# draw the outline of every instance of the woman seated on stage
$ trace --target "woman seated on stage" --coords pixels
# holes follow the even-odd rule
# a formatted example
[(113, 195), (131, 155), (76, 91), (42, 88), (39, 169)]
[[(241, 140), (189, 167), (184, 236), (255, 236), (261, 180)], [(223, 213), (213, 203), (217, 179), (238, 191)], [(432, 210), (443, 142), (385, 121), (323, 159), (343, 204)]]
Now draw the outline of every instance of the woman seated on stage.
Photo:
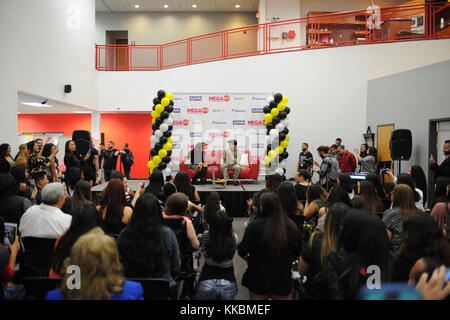
[(188, 159), (190, 159), (190, 168), (194, 170), (193, 184), (196, 184), (199, 179), (201, 184), (206, 183), (207, 165), (205, 161), (205, 154), (206, 144), (202, 142), (198, 142), (188, 155)]
[(126, 197), (123, 182), (117, 178), (112, 178), (107, 185), (103, 193), (103, 197), (101, 206), (96, 207), (100, 214), (100, 220), (102, 228), (106, 234), (119, 234), (125, 228), (129, 221), (133, 212), (132, 208), (126, 206)]

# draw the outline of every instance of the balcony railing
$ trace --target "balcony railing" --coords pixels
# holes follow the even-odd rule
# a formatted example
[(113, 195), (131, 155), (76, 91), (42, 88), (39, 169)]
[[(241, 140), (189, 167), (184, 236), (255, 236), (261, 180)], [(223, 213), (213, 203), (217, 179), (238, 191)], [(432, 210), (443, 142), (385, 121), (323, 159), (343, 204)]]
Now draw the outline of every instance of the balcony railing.
[(366, 10), (319, 15), (312, 15), (302, 18), (248, 26), (216, 32), (159, 45), (96, 45), (96, 69), (102, 71), (135, 71), (140, 70), (153, 71), (213, 61), (272, 53), (356, 45), (418, 40), (450, 38), (450, 2), (437, 4), (422, 4), (381, 8), (380, 10), (370, 11)]

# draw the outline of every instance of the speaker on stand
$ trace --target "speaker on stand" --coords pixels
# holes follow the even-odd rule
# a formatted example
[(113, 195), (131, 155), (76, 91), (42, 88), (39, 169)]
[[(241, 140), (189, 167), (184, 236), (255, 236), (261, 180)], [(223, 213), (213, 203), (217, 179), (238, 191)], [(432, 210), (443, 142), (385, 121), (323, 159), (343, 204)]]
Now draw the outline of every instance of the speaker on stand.
[(412, 135), (410, 130), (406, 129), (396, 129), (391, 132), (390, 145), (390, 155), (393, 160), (398, 160), (398, 169), (399, 167), (398, 173), (401, 173), (401, 160), (409, 160), (411, 156), (412, 150)]

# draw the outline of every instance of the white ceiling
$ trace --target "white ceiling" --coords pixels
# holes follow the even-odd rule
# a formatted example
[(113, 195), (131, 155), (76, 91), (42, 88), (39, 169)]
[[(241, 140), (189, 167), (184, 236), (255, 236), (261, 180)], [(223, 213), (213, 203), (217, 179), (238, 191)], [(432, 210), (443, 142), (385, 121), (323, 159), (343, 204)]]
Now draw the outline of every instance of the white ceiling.
[[(190, 12), (215, 11), (256, 12), (258, 11), (258, 0), (96, 0), (96, 12), (146, 12), (150, 11), (155, 12), (168, 11), (186, 11)], [(193, 3), (197, 5), (197, 8), (192, 8)], [(240, 5), (240, 8), (235, 8), (236, 3)], [(141, 7), (138, 9), (134, 7), (137, 4)], [(168, 8), (164, 8), (164, 5), (168, 5)]]
[[(18, 95), (18, 104), (17, 111), (18, 113), (33, 114), (49, 113), (53, 114), (58, 113), (70, 113), (83, 112), (83, 113), (91, 111), (91, 109), (86, 108), (67, 103), (45, 98), (45, 97), (19, 92)], [(44, 104), (50, 107), (42, 107), (30, 106), (22, 103), (37, 103), (42, 104), (46, 99), (48, 103)]]

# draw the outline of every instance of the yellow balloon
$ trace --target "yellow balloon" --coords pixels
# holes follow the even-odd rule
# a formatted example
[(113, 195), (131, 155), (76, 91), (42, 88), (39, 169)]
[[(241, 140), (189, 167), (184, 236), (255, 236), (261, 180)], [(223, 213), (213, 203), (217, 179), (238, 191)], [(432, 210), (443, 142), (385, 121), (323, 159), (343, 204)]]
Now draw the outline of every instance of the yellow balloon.
[(271, 164), (269, 163), (271, 162), (269, 162), (264, 165), (266, 166), (264, 167), (269, 168)]
[(162, 160), (160, 156), (157, 155), (153, 157), (153, 162), (158, 165), (162, 162)]
[(164, 150), (168, 151), (172, 150), (172, 146), (173, 147), (171, 143), (168, 142), (163, 145), (163, 149), (166, 149)]
[(264, 118), (266, 123), (268, 123), (272, 122), (272, 114), (268, 113), (269, 114), (266, 114)]
[(158, 154), (161, 158), (165, 158), (167, 155), (167, 150), (163, 149), (160, 149), (158, 153)]
[(164, 97), (161, 101), (162, 106), (165, 107), (168, 105), (169, 105), (170, 101), (169, 99), (165, 97), (165, 99)]
[(280, 111), (278, 108), (273, 108), (271, 111), (271, 115), (274, 117), (278, 116)]
[(284, 147), (280, 146), (279, 148), (278, 146), (278, 153), (281, 154), (284, 152)]
[(164, 107), (160, 104), (157, 104), (155, 107), (156, 114), (157, 113), (159, 114), (164, 111)]
[(288, 141), (284, 140), (280, 143), (280, 146), (284, 149), (286, 149), (287, 148), (289, 144)]
[(276, 154), (275, 150), (270, 150), (268, 154), (269, 157), (271, 158), (275, 158)]
[(174, 137), (170, 136), (167, 141), (170, 143), (174, 142), (173, 141), (173, 138)]
[(153, 119), (160, 117), (160, 113), (155, 110), (154, 112), (153, 110), (151, 114)]
[(279, 106), (276, 108), (280, 111), (284, 111), (286, 108), (286, 107), (285, 103), (281, 102), (277, 105)]
[(155, 117), (153, 117), (152, 120), (152, 124), (155, 124)]
[(167, 92), (165, 97), (169, 99), (170, 100), (172, 100), (174, 96), (173, 94), (169, 92), (168, 94)]
[(266, 164), (267, 163), (270, 162), (270, 157), (269, 156), (265, 156), (264, 160)]
[(285, 105), (288, 101), (288, 97), (284, 96), (283, 95), (282, 101)]
[(151, 167), (153, 168), (150, 168), (150, 172), (149, 170), (150, 174), (152, 174), (155, 168)]
[(287, 134), (285, 140), (288, 141), (290, 140), (289, 134), (288, 136)]
[(152, 167), (152, 161), (148, 161), (147, 166), (149, 169)]

